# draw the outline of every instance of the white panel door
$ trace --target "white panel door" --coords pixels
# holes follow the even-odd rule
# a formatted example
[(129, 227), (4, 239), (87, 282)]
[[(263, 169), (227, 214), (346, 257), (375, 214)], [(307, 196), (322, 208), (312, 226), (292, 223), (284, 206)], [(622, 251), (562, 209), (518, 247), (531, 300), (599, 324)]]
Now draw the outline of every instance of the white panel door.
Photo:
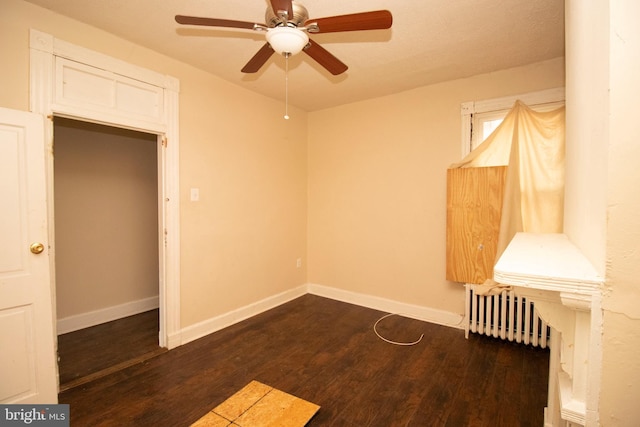
[(45, 165), (44, 118), (40, 115), (31, 113), (0, 108), (0, 353), (0, 403), (57, 403), (57, 368), (55, 355), (48, 242)]

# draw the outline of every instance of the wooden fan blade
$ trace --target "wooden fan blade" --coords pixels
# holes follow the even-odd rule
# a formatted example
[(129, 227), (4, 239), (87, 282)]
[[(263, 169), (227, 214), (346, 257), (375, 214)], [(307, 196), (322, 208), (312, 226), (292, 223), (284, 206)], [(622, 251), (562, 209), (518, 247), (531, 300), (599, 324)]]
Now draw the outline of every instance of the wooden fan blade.
[(287, 11), (287, 19), (293, 19), (293, 9), (291, 0), (270, 0), (270, 1), (274, 14), (279, 17), (278, 11)]
[(256, 73), (266, 62), (271, 56), (274, 52), (273, 48), (271, 47), (269, 43), (266, 43), (249, 61), (241, 70), (244, 73)]
[(326, 69), (333, 75), (338, 75), (344, 72), (348, 69), (348, 66), (343, 63), (333, 55), (317, 43), (309, 39), (309, 44), (302, 50)]
[(253, 23), (241, 21), (221, 19), (188, 16), (180, 15), (176, 15), (175, 19), (179, 24), (207, 26), (220, 27), (239, 28), (244, 29), (253, 29), (261, 25)]
[[(382, 29), (387, 29), (391, 27), (393, 19), (391, 13), (387, 10), (381, 10), (377, 11), (366, 12), (314, 19), (309, 19), (303, 24), (307, 27), (310, 27), (309, 31), (315, 33), (324, 33)], [(313, 27), (317, 26), (317, 30)]]

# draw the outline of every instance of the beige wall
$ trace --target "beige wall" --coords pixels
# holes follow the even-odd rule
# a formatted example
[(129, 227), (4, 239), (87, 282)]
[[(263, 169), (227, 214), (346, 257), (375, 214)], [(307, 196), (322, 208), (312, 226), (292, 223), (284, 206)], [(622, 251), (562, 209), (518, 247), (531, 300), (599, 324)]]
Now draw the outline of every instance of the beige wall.
[(636, 426), (640, 424), (640, 357), (640, 247), (640, 199), (638, 191), (640, 172), (637, 163), (640, 158), (640, 145), (637, 139), (637, 101), (640, 97), (640, 28), (638, 24), (640, 5), (636, 0), (601, 1), (588, 5), (579, 0), (568, 0), (566, 4), (567, 30), (567, 204), (565, 228), (572, 239), (592, 261), (605, 278), (605, 291), (603, 299), (602, 378), (599, 400), (600, 426)]
[(635, 0), (609, 1), (610, 78), (609, 121), (607, 191), (607, 272), (606, 276), (607, 286), (611, 291), (604, 297), (603, 380), (601, 403), (601, 420), (603, 426), (640, 426), (640, 406), (637, 401), (640, 394), (640, 291), (640, 181), (640, 169), (637, 164), (640, 157), (640, 146), (637, 135), (637, 103), (640, 98), (640, 28), (638, 24), (640, 16), (640, 4)]
[(463, 286), (445, 280), (446, 168), (461, 158), (461, 103), (511, 95), (564, 86), (564, 60), (561, 58), (532, 65), (429, 86), (385, 97), (311, 113), (309, 119), (309, 217), (308, 234), (308, 282), (461, 314), (464, 310)]
[(158, 243), (157, 150), (157, 136), (62, 119), (55, 119), (55, 172), (54, 176), (56, 265), (56, 314), (59, 319), (155, 297), (159, 294)]
[[(291, 120), (282, 120), (283, 103), (253, 93), (189, 66), (96, 29), (18, 0), (3, 0), (0, 4), (0, 50), (6, 59), (0, 69), (0, 106), (22, 110), (29, 109), (29, 29), (34, 28), (64, 40), (158, 72), (180, 79), (180, 126), (181, 302), (181, 327), (186, 327), (305, 283), (306, 268), (296, 268), (296, 258), (306, 259), (306, 157), (307, 114), (290, 107)], [(200, 188), (200, 202), (189, 202), (190, 187)]]

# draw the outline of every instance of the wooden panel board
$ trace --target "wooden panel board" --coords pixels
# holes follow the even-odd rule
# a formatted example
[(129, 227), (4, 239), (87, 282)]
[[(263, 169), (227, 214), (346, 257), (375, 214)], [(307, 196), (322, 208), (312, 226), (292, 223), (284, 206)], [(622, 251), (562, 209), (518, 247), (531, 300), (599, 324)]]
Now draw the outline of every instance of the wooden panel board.
[(447, 169), (447, 218), (446, 279), (452, 281), (479, 284), (492, 277), (496, 254), (505, 181), (507, 166), (495, 167), (467, 168)]
[(246, 386), (190, 426), (195, 427), (258, 426), (267, 427), (304, 427), (320, 408), (319, 406), (254, 380)]

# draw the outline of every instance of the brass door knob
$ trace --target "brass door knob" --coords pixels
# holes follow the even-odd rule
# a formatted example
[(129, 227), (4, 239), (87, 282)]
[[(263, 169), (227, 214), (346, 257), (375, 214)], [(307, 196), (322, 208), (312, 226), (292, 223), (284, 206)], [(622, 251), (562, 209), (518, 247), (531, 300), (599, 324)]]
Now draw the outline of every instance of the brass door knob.
[(43, 252), (44, 250), (44, 246), (42, 243), (36, 242), (37, 243), (32, 243), (30, 246), (30, 251), (34, 254), (39, 254)]

